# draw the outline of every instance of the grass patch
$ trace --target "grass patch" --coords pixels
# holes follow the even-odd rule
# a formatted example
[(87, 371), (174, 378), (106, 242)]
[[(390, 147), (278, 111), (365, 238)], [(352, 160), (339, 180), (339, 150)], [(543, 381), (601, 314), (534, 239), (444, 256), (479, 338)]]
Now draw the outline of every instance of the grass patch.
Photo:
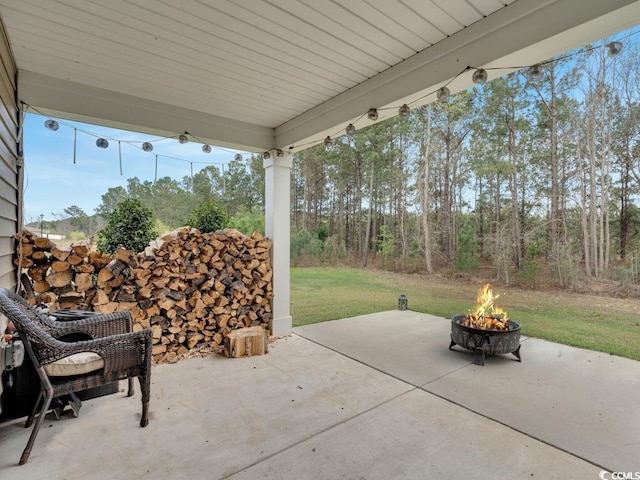
[[(293, 268), (291, 272), (291, 309), (294, 326), (302, 325), (396, 309), (400, 293), (408, 296), (409, 310), (450, 318), (457, 313), (464, 313), (475, 304), (477, 292), (483, 281), (465, 278), (451, 279), (439, 276), (409, 275), (369, 269), (335, 268)], [(537, 291), (493, 286), (494, 291), (503, 295), (497, 304), (505, 309), (511, 318), (521, 323), (524, 335), (640, 360), (640, 300), (610, 298), (551, 291)]]

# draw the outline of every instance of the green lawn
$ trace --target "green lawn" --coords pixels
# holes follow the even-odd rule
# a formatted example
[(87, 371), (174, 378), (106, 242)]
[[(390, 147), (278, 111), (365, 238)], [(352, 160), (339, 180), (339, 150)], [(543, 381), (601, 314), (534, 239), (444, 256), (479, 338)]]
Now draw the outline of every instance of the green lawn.
[[(295, 268), (291, 270), (291, 310), (295, 326), (396, 309), (400, 293), (407, 295), (410, 310), (427, 313), (448, 319), (456, 313), (464, 313), (475, 305), (477, 292), (482, 285), (482, 281), (473, 281), (467, 278), (450, 279), (439, 276), (407, 275), (369, 269), (335, 268)], [(522, 334), (640, 360), (640, 299), (623, 299), (573, 294), (565, 292), (536, 291), (512, 288), (494, 287), (494, 292), (502, 294), (497, 304), (506, 310), (510, 318), (522, 323)]]

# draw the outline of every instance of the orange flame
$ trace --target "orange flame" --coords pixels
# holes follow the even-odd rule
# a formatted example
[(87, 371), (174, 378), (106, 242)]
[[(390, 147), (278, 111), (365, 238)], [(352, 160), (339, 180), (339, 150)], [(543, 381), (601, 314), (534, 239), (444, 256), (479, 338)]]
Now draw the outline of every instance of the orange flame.
[(496, 301), (501, 295), (494, 295), (489, 284), (485, 284), (478, 292), (477, 300), (477, 304), (474, 310), (470, 310), (463, 319), (462, 325), (482, 329), (486, 329), (509, 330), (507, 312), (495, 305)]

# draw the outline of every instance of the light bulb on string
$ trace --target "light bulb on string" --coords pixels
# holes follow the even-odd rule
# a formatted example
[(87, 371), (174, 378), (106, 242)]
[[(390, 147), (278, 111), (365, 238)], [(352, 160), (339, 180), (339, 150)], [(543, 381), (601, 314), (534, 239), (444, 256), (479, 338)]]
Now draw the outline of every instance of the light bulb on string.
[(57, 131), (59, 129), (59, 125), (57, 121), (51, 119), (47, 119), (44, 124), (46, 128), (53, 131)]
[(154, 151), (153, 150), (153, 145), (149, 142), (144, 142), (142, 145), (142, 147), (143, 151), (148, 152)]
[(472, 76), (472, 80), (474, 84), (485, 84), (488, 78), (488, 75), (485, 69), (480, 68), (475, 70)]
[(267, 151), (266, 150), (263, 154), (263, 158), (265, 159), (269, 159), (271, 156), (271, 154)]
[(450, 94), (450, 90), (446, 86), (442, 86), (437, 92), (437, 100), (441, 102), (446, 102), (449, 98)]
[(614, 57), (619, 55), (622, 51), (624, 49), (624, 45), (620, 42), (615, 41), (607, 44), (606, 46), (608, 49), (608, 54), (610, 57)]
[(187, 135), (183, 134), (181, 134), (178, 136), (178, 140), (180, 144), (184, 144), (188, 143), (189, 139), (188, 139)]
[(96, 143), (97, 147), (105, 149), (108, 148), (109, 144), (107, 140), (103, 138), (98, 138), (96, 141)]
[(356, 130), (355, 126), (351, 123), (349, 123), (345, 130), (346, 134), (350, 137), (352, 137), (355, 135), (356, 131)]
[(379, 116), (378, 117), (378, 112), (376, 108), (370, 108), (367, 114), (368, 119), (373, 121), (377, 121)]
[(543, 72), (540, 65), (536, 64), (531, 66), (527, 69), (526, 76), (529, 82), (533, 83), (537, 83), (542, 80), (543, 74)]
[(276, 152), (276, 156), (278, 157), (282, 157), (284, 156), (284, 152), (280, 149), (277, 149)]
[(400, 117), (403, 118), (408, 118), (410, 114), (410, 107), (405, 103), (400, 107), (398, 112)]
[(243, 156), (239, 153), (236, 153), (234, 157), (234, 160), (238, 162), (242, 161), (243, 160)]
[(207, 154), (211, 152), (211, 146), (207, 144), (203, 144), (205, 145), (202, 145), (202, 151)]
[(331, 146), (332, 142), (332, 140), (330, 136), (327, 136), (324, 140), (324, 144), (326, 149), (327, 148)]

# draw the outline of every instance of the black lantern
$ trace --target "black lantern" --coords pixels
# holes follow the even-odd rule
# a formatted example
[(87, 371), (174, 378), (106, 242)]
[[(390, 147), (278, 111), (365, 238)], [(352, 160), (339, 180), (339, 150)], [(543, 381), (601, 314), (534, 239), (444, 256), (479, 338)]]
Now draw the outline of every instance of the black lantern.
[(408, 310), (408, 299), (406, 295), (402, 294), (401, 294), (398, 299), (398, 310), (404, 311), (403, 310)]

